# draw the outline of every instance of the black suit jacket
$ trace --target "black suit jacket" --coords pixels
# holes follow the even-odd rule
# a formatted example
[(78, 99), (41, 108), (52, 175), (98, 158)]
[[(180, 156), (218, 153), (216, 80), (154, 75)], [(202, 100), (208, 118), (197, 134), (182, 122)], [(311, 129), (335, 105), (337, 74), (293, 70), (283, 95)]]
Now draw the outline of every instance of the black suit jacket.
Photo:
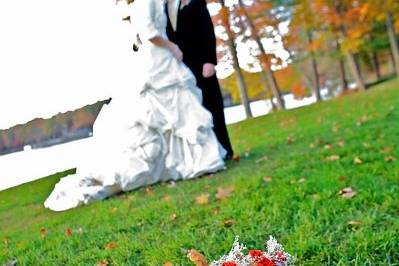
[[(168, 18), (167, 32), (168, 38), (179, 46), (183, 53), (183, 61), (193, 72), (197, 79), (202, 77), (202, 68), (205, 63), (217, 64), (216, 49), (216, 41), (213, 24), (208, 10), (206, 4), (206, 0), (191, 0), (190, 3), (178, 11), (176, 32), (174, 31)], [(168, 16), (168, 8), (164, 7)]]

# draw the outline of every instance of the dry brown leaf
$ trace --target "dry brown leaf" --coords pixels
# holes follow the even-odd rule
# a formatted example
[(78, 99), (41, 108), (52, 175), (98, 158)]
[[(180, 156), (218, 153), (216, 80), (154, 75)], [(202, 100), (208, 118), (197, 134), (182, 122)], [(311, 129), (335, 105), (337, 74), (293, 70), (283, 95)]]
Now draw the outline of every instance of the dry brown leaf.
[(327, 157), (326, 160), (329, 161), (336, 161), (340, 159), (340, 156), (338, 155), (331, 155)]
[(102, 260), (95, 265), (97, 266), (107, 266), (111, 264), (106, 260), (104, 260), (106, 259)]
[(381, 153), (391, 153), (393, 149), (392, 147), (388, 146), (384, 147), (381, 151)]
[(220, 208), (218, 207), (214, 209), (213, 209), (212, 213), (215, 215), (218, 215), (220, 212)]
[(292, 136), (288, 136), (287, 140), (287, 144), (293, 144), (295, 141), (294, 137)]
[(272, 177), (270, 176), (264, 176), (263, 178), (264, 182), (268, 183), (272, 181)]
[(345, 142), (344, 141), (340, 141), (337, 143), (339, 147), (344, 147), (345, 146)]
[(352, 187), (346, 187), (348, 188), (344, 188), (339, 191), (339, 195), (340, 195), (344, 198), (349, 199), (354, 197), (357, 193)]
[(201, 254), (201, 253), (194, 249), (190, 249), (187, 254), (188, 259), (192, 262), (197, 266), (208, 266), (207, 260), (206, 260), (205, 256)]
[(240, 156), (236, 154), (236, 155), (233, 156), (232, 160), (236, 162), (240, 161)]
[(6, 237), (3, 237), (3, 243), (5, 247), (8, 247), (9, 241), (8, 237), (4, 236)]
[(46, 237), (48, 233), (48, 231), (45, 227), (41, 227), (40, 230), (40, 234), (42, 238)]
[(217, 199), (222, 200), (230, 196), (231, 196), (232, 192), (234, 191), (234, 187), (232, 186), (228, 186), (230, 187), (223, 188), (219, 187), (217, 190), (217, 191), (216, 195), (215, 195)]
[(362, 125), (368, 121), (368, 119), (367, 115), (364, 115), (358, 119), (356, 123), (357, 126), (361, 126)]
[(340, 176), (339, 179), (340, 181), (344, 181), (348, 178), (345, 176)]
[(270, 160), (269, 159), (269, 157), (268, 156), (264, 156), (262, 157), (257, 160), (256, 159), (256, 164), (258, 164), (264, 161)]
[(166, 262), (166, 264), (165, 262), (163, 266), (172, 266), (174, 265), (170, 262)]
[(153, 195), (154, 193), (154, 191), (152, 187), (146, 187), (145, 190), (148, 195)]
[(64, 235), (68, 237), (72, 235), (73, 232), (71, 228), (67, 228), (64, 232)]
[(114, 249), (118, 246), (116, 242), (112, 241), (112, 242), (107, 243), (104, 248), (107, 250), (109, 250)]
[(354, 164), (359, 165), (363, 163), (363, 162), (359, 157), (355, 157), (354, 160)]
[(172, 198), (171, 197), (171, 196), (167, 194), (163, 197), (163, 201), (168, 202), (170, 202)]
[(223, 225), (226, 227), (230, 227), (235, 224), (235, 220), (233, 219), (228, 219), (223, 221)]
[(387, 162), (392, 162), (396, 160), (396, 158), (392, 156), (388, 156), (383, 159)]
[(200, 196), (196, 197), (196, 203), (200, 205), (204, 205), (209, 203), (209, 194), (201, 194)]

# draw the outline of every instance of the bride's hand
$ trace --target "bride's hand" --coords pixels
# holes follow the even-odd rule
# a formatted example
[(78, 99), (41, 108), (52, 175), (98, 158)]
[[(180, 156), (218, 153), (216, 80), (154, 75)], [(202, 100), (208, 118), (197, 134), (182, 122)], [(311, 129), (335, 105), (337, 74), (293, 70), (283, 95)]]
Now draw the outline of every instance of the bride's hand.
[(175, 44), (171, 42), (170, 46), (170, 50), (174, 56), (175, 56), (178, 61), (182, 61), (183, 59), (183, 54), (179, 47)]

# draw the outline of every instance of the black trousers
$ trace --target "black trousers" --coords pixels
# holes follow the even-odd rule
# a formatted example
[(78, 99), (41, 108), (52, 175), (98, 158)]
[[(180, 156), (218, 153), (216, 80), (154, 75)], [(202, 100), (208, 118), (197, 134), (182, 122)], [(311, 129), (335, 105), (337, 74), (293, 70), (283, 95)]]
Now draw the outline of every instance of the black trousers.
[(217, 138), (220, 143), (224, 148), (227, 152), (228, 157), (229, 156), (233, 155), (233, 150), (230, 141), (226, 125), (224, 113), (223, 99), (222, 96), (217, 77), (215, 75), (209, 78), (204, 78), (202, 75), (202, 67), (201, 70), (193, 71), (197, 79), (197, 86), (202, 90), (203, 100), (203, 105), (206, 109), (210, 111), (213, 117), (214, 128), (213, 128)]

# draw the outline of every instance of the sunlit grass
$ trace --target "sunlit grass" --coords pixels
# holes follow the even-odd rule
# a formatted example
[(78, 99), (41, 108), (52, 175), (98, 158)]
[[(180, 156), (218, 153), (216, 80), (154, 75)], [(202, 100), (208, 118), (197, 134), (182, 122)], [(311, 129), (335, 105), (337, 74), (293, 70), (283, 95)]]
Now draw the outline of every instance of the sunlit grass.
[[(44, 209), (42, 204), (63, 173), (0, 192), (0, 264), (17, 258), (19, 265), (94, 265), (104, 259), (112, 265), (163, 265), (167, 260), (177, 265), (191, 265), (184, 252), (187, 248), (194, 248), (202, 252), (209, 260), (216, 259), (228, 251), (236, 235), (251, 248), (261, 248), (268, 235), (274, 235), (288, 251), (296, 256), (300, 265), (398, 265), (399, 257), (399, 129), (399, 80), (393, 80), (372, 88), (368, 91), (299, 109), (281, 112), (232, 125), (230, 131), (234, 146), (241, 159), (237, 162), (229, 162), (227, 171), (190, 181), (179, 182), (173, 187), (164, 184), (119, 195), (103, 201), (62, 213), (55, 213)], [(218, 187), (235, 186), (231, 196), (220, 201), (215, 196)], [(343, 187), (352, 187), (357, 193), (353, 198), (345, 199), (337, 194)], [(209, 204), (197, 205), (195, 198), (202, 194), (210, 194)], [(327, 161), (327, 156), (338, 155), (340, 159), (336, 161)], [(353, 163), (356, 156), (361, 160), (361, 164)], [(265, 176), (272, 177), (270, 182), (263, 181)], [(355, 221), (354, 225), (349, 225), (349, 221)], [(223, 222), (232, 219), (228, 224)]]

